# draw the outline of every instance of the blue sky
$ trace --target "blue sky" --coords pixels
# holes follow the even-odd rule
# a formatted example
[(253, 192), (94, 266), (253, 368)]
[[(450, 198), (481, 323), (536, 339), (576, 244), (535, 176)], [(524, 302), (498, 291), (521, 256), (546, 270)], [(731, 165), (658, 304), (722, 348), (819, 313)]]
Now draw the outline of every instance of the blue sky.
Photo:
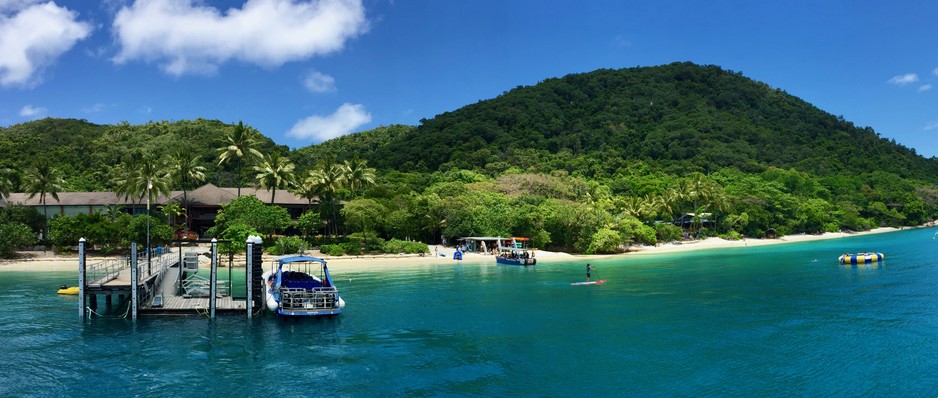
[(277, 142), (297, 149), (336, 136), (390, 124), (409, 124), (489, 98), (520, 85), (532, 85), (547, 78), (607, 68), (659, 65), (679, 61), (718, 65), (781, 89), (860, 126), (868, 126), (925, 156), (938, 156), (938, 23), (938, 3), (922, 1), (712, 1), (312, 0), (148, 0), (58, 1), (0, 0), (0, 125), (6, 126), (46, 117), (78, 118), (101, 124), (202, 118), (249, 124)]

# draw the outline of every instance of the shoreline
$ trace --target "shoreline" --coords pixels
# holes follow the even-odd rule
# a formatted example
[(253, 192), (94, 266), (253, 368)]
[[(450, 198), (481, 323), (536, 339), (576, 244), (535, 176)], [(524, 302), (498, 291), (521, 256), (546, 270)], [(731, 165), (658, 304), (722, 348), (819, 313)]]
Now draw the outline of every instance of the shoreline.
[[(667, 243), (655, 246), (639, 246), (625, 253), (596, 255), (578, 255), (540, 250), (535, 251), (537, 260), (547, 262), (570, 261), (583, 261), (687, 252), (701, 250), (741, 247), (751, 247), (825, 240), (893, 232), (909, 229), (934, 227), (938, 224), (932, 222), (921, 226), (904, 228), (882, 227), (867, 231), (827, 233), (817, 235), (797, 234), (774, 239), (744, 239), (733, 241), (713, 237), (702, 240), (674, 243)], [(306, 252), (307, 255), (320, 256), (329, 262), (331, 272), (337, 275), (349, 272), (372, 271), (380, 271), (410, 267), (437, 265), (443, 260), (451, 261), (454, 248), (437, 245), (429, 245), (430, 252), (445, 255), (383, 255), (343, 256), (334, 257), (324, 256), (318, 251)], [(50, 272), (77, 271), (78, 254), (60, 255), (49, 252), (26, 252), (29, 257), (20, 259), (0, 260), (0, 272), (9, 271)], [(493, 256), (488, 254), (465, 253), (462, 261), (466, 263), (486, 263), (493, 262)], [(89, 256), (86, 262), (90, 264), (115, 258), (112, 256)], [(277, 256), (265, 254), (263, 262), (266, 269)], [(244, 262), (244, 255), (234, 257), (234, 264), (242, 264), (242, 269)], [(223, 257), (219, 265), (220, 270), (226, 268), (227, 260)]]

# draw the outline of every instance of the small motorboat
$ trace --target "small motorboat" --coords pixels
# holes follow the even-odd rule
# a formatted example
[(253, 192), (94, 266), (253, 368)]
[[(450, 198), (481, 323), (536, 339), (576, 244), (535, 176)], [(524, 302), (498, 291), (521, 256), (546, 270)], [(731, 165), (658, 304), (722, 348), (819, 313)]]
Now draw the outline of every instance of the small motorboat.
[(507, 245), (503, 245), (501, 237), (498, 240), (498, 254), (496, 257), (496, 264), (502, 264), (524, 266), (529, 266), (536, 265), (536, 261), (534, 251), (526, 247), (526, 243), (530, 240), (528, 238), (518, 237), (511, 237), (510, 241), (506, 241)]
[(884, 255), (881, 253), (871, 253), (865, 252), (854, 254), (850, 253), (844, 254), (838, 257), (840, 264), (866, 264), (881, 261), (884, 259)]
[(263, 279), (265, 283), (264, 295), (267, 308), (281, 316), (319, 316), (340, 314), (345, 305), (344, 300), (339, 296), (337, 288), (334, 286), (325, 260), (321, 258), (304, 256), (292, 256), (278, 260), (277, 268), (263, 274)]
[(79, 293), (79, 288), (78, 286), (70, 287), (66, 285), (61, 285), (58, 291), (57, 290), (57, 294), (68, 295), (78, 295)]

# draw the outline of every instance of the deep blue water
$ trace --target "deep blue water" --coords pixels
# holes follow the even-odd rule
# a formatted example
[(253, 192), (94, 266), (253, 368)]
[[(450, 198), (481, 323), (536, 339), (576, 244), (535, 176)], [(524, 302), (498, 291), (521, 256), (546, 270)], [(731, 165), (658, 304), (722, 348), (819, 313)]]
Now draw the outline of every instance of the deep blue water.
[[(938, 385), (938, 240), (932, 239), (938, 229), (932, 228), (805, 243), (702, 251), (670, 255), (628, 256), (593, 262), (596, 277), (609, 280), (602, 286), (569, 286), (584, 277), (584, 262), (544, 263), (532, 268), (452, 262), (380, 272), (340, 272), (341, 262), (332, 263), (340, 291), (348, 304), (343, 315), (329, 319), (285, 320), (268, 316), (248, 321), (242, 317), (198, 318), (78, 319), (77, 298), (55, 295), (58, 284), (75, 284), (75, 273), (0, 271), (0, 396), (376, 396), (380, 395), (545, 396), (937, 396)], [(835, 260), (840, 253), (879, 250), (887, 260), (874, 266), (843, 267)]]

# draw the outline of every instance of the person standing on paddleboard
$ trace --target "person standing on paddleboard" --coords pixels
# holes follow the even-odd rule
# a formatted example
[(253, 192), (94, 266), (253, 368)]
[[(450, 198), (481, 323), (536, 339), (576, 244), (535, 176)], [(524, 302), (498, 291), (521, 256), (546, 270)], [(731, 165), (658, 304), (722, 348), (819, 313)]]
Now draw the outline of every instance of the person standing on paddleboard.
[(586, 282), (590, 282), (591, 270), (595, 269), (588, 263), (586, 266)]

